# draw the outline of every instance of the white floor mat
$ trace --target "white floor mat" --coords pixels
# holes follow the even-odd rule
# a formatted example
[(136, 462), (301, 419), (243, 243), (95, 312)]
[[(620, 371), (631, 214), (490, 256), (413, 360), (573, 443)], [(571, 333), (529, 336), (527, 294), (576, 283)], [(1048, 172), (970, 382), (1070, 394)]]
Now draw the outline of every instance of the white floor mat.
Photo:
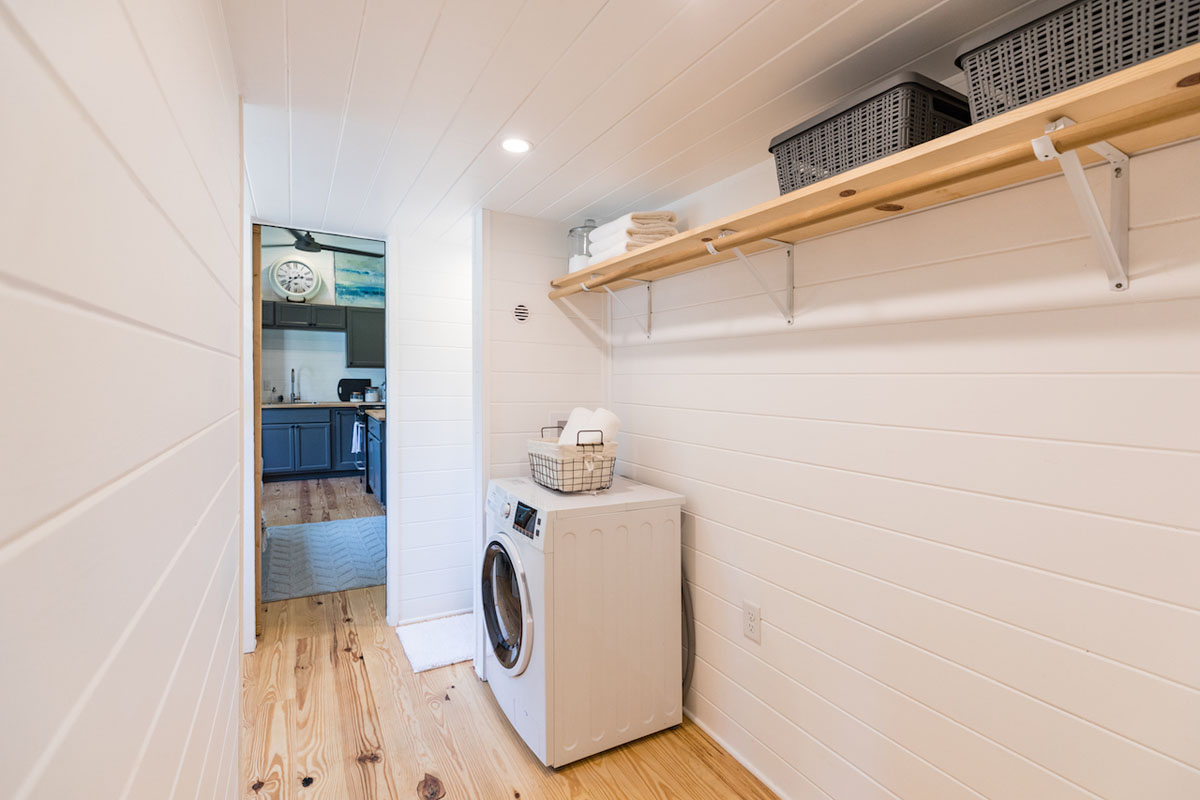
[(473, 613), (465, 613), (399, 626), (396, 630), (414, 673), (472, 659), (474, 652), (474, 634)]

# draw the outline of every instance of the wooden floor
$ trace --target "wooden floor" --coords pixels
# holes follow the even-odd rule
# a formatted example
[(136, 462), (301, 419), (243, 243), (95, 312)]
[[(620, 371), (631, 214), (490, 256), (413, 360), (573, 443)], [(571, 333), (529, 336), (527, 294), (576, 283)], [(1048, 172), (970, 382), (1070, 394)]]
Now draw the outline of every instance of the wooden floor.
[(385, 511), (374, 494), (366, 494), (359, 476), (270, 482), (263, 484), (262, 508), (266, 526), (284, 525), (384, 515)]
[(485, 685), (476, 678), (469, 662), (413, 675), (395, 632), (384, 620), (384, 590), (376, 587), (267, 604), (264, 628), (256, 653), (244, 657), (242, 797), (356, 800), (363, 798), (439, 798), (458, 800), (689, 798), (771, 798), (775, 796), (691, 722), (554, 771), (541, 765), (511, 728)]

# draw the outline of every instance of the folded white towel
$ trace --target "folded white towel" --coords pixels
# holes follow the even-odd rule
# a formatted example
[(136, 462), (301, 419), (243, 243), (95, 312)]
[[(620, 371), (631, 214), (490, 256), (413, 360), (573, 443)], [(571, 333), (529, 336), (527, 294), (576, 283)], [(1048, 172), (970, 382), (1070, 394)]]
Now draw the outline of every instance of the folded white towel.
[(364, 426), (362, 422), (355, 421), (353, 429), (352, 440), (351, 453), (355, 454), (363, 452), (362, 441), (362, 434)]
[(597, 252), (593, 250), (593, 255), (589, 257), (588, 265), (592, 266), (599, 263), (645, 246), (645, 243), (636, 243), (626, 240), (622, 240), (605, 250)]
[(641, 226), (674, 225), (677, 221), (676, 213), (669, 211), (655, 211), (653, 212), (633, 212), (596, 228), (591, 231), (588, 237), (592, 240), (602, 240), (621, 230)]
[(651, 243), (660, 239), (675, 235), (677, 231), (675, 226), (662, 224), (651, 226), (636, 226), (625, 229), (618, 229), (615, 233), (602, 237), (589, 236), (589, 252), (593, 253), (608, 249), (621, 241), (626, 240), (641, 243)]
[(639, 235), (611, 240), (611, 244), (603, 249), (597, 250), (593, 248), (592, 253), (588, 260), (588, 266), (592, 266), (601, 262), (627, 253), (668, 238), (667, 234), (656, 234), (654, 235)]

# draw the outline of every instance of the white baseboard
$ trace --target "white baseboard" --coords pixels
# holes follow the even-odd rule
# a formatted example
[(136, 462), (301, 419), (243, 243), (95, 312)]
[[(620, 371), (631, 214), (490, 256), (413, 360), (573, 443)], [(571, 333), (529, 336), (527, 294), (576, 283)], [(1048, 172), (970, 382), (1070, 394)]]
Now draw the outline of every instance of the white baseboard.
[(685, 706), (683, 710), (683, 714), (695, 724), (745, 768), (765, 785), (782, 800), (787, 800), (787, 796), (783, 793), (777, 785), (746, 759), (735, 749), (729, 746), (723, 738)]
[(420, 617), (408, 618), (402, 619), (393, 626), (394, 627), (422, 622), (445, 617), (468, 613), (472, 613), (473, 610), (470, 606), (459, 610), (455, 610), (427, 615)]

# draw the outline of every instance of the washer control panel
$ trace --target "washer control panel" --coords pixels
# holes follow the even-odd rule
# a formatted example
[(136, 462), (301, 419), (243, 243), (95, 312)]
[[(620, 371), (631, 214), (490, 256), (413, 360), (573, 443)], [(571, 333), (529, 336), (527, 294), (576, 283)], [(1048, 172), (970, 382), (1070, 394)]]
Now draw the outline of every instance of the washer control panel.
[(517, 501), (513, 518), (513, 530), (530, 539), (540, 539), (542, 519), (538, 514), (537, 509), (522, 502)]

